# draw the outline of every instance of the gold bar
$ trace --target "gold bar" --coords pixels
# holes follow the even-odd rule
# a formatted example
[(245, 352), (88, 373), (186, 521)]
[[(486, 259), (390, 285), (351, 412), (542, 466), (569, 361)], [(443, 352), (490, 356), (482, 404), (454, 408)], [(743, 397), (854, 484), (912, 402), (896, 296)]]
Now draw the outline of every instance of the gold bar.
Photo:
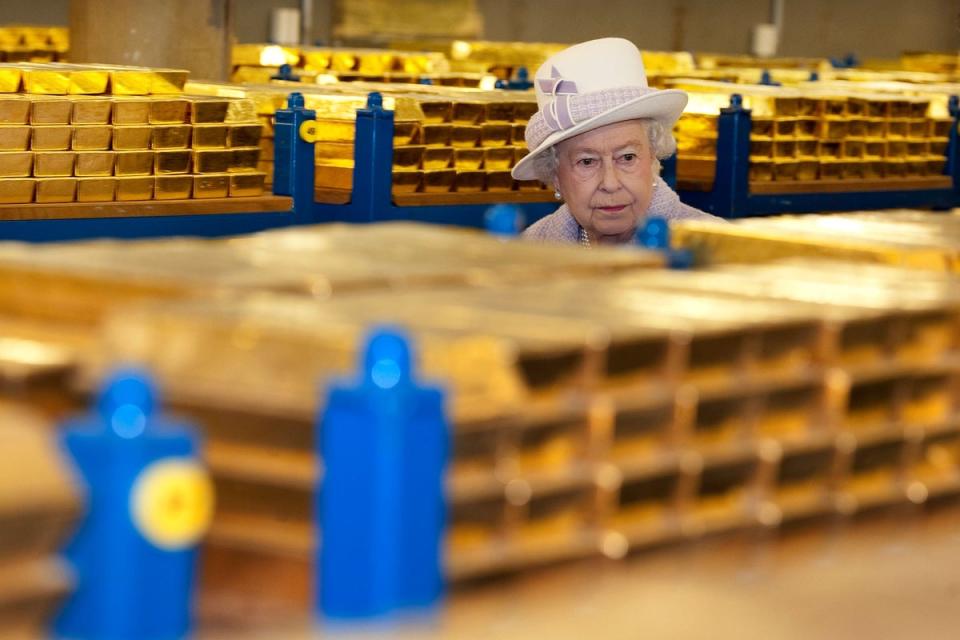
[[(215, 124), (201, 124), (192, 127), (192, 148), (197, 149), (221, 149), (227, 147), (228, 133), (230, 129), (227, 125)], [(253, 144), (257, 145), (259, 140)]]
[(266, 174), (259, 172), (254, 173), (231, 174), (229, 178), (230, 182), (229, 191), (229, 197), (254, 197), (263, 195)]
[(71, 69), (68, 78), (69, 82), (67, 92), (73, 95), (88, 95), (103, 94), (107, 92), (109, 81), (109, 72), (99, 69)]
[(515, 102), (513, 105), (513, 121), (516, 123), (526, 123), (538, 110), (538, 103), (532, 99), (531, 101), (521, 102)]
[(515, 103), (506, 101), (492, 101), (487, 103), (486, 108), (486, 116), (485, 120), (488, 122), (512, 122), (514, 119), (514, 111)]
[(817, 157), (818, 142), (816, 139), (797, 139), (797, 157)]
[(477, 125), (454, 125), (452, 129), (450, 140), (450, 146), (457, 148), (472, 148), (478, 146), (480, 139), (481, 127)]
[(35, 180), (28, 178), (0, 178), (0, 203), (7, 204), (23, 204), (32, 202), (35, 188)]
[(0, 151), (24, 151), (29, 148), (31, 132), (31, 127), (24, 125), (0, 125)]
[(514, 157), (514, 151), (513, 147), (494, 147), (483, 149), (484, 155), (484, 168), (487, 170), (506, 170), (512, 168)]
[(448, 124), (426, 124), (421, 127), (421, 144), (428, 146), (449, 146), (451, 134), (453, 127)]
[(74, 201), (75, 197), (77, 178), (53, 178), (46, 180), (38, 180), (36, 185), (35, 200), (39, 203), (51, 203), (70, 202)]
[(422, 146), (407, 146), (403, 147), (395, 147), (393, 151), (392, 165), (394, 170), (415, 170), (421, 167), (423, 157), (425, 148)]
[(450, 167), (456, 153), (460, 153), (448, 147), (421, 147), (423, 150), (422, 168), (426, 170), (445, 169)]
[(422, 178), (422, 171), (394, 171), (392, 174), (392, 193), (412, 193), (417, 191), (420, 186)]
[[(485, 150), (479, 148), (475, 149), (456, 149), (454, 152), (454, 164), (457, 169), (466, 170), (476, 170), (481, 168), (483, 164)], [(434, 168), (426, 166), (427, 156), (425, 156), (425, 168)], [(432, 150), (428, 149), (427, 154)], [(435, 151), (440, 151), (440, 148)]]
[(188, 70), (172, 69), (151, 69), (151, 75), (150, 92), (155, 95), (160, 94), (179, 94), (183, 93), (184, 87), (189, 75)]
[(190, 165), (191, 155), (189, 150), (161, 150), (155, 152), (155, 174), (180, 174), (189, 173)]
[[(353, 166), (354, 156), (354, 147), (352, 143), (338, 142), (318, 142), (314, 144), (314, 153), (316, 164), (335, 164), (343, 166)], [(263, 157), (273, 159), (272, 153)]]
[(244, 147), (259, 146), (262, 135), (263, 127), (259, 124), (237, 124), (229, 126), (228, 139), (228, 146), (233, 147)]
[(453, 104), (452, 117), (452, 122), (456, 124), (478, 124), (484, 117), (484, 107), (483, 103), (475, 102), (466, 102), (458, 101)]
[(223, 198), (228, 197), (230, 181), (229, 174), (208, 174), (193, 176), (193, 197), (198, 199), (209, 198)]
[(69, 72), (63, 69), (35, 68), (26, 67), (22, 71), (22, 81), (25, 92), (30, 94), (63, 95), (68, 93), (70, 84)]
[(821, 179), (840, 179), (841, 175), (842, 163), (839, 159), (821, 157), (820, 162), (820, 169), (819, 174)]
[(442, 170), (423, 171), (423, 188), (425, 192), (450, 192), (456, 180), (456, 170), (452, 169), (446, 169)]
[(426, 100), (419, 103), (424, 116), (424, 122), (429, 123), (441, 123), (450, 122), (451, 118), (452, 102), (445, 100)]
[(816, 180), (818, 176), (819, 166), (818, 160), (814, 159), (798, 161), (796, 179), (804, 181)]
[(525, 135), (526, 125), (514, 124), (512, 127), (511, 136), (511, 140), (514, 145), (521, 146), (525, 144)]
[(866, 119), (866, 136), (873, 138), (881, 138), (886, 136), (886, 120), (881, 118)]
[(513, 184), (513, 180), (510, 171), (487, 171), (487, 191), (507, 191), (512, 190)]
[(458, 170), (456, 176), (455, 190), (458, 192), (479, 192), (483, 191), (485, 186), (486, 172), (481, 170)]
[(877, 179), (885, 177), (885, 163), (881, 161), (868, 161), (863, 163), (864, 174), (864, 178), (871, 179)]
[(229, 101), (223, 99), (213, 98), (206, 98), (190, 97), (190, 122), (194, 124), (211, 123), (224, 123), (227, 117), (229, 106)]
[(66, 177), (73, 176), (76, 153), (71, 151), (55, 151), (51, 152), (38, 152), (34, 154), (34, 162), (33, 175), (36, 177)]
[(0, 152), (0, 177), (30, 177), (32, 174), (34, 153), (30, 152)]
[(864, 175), (863, 163), (858, 161), (845, 161), (840, 163), (841, 179), (862, 179)]
[(35, 98), (31, 102), (30, 119), (30, 123), (36, 125), (64, 125), (68, 124), (70, 119), (71, 103), (68, 99), (62, 98)]
[(110, 151), (103, 151), (101, 152), (77, 152), (76, 159), (74, 170), (76, 176), (109, 176), (113, 174), (113, 169), (115, 153)]
[(485, 147), (504, 146), (510, 144), (512, 125), (506, 124), (485, 124), (482, 125), (481, 140), (481, 146)]
[(103, 98), (76, 98), (71, 100), (72, 104), (70, 121), (74, 124), (97, 125), (104, 125), (110, 123), (112, 107), (111, 100)]
[(189, 147), (192, 126), (188, 125), (162, 125), (153, 127), (152, 149), (185, 149)]
[(231, 150), (229, 172), (255, 170), (259, 161), (259, 147), (251, 148), (239, 148)]
[(774, 181), (792, 181), (796, 180), (799, 166), (797, 161), (789, 158), (775, 158), (774, 163)]
[(113, 128), (108, 125), (80, 125), (73, 128), (71, 144), (71, 148), (76, 151), (102, 151), (111, 149), (111, 141), (113, 137)]
[(141, 98), (114, 98), (112, 101), (112, 123), (115, 125), (144, 125), (148, 124), (149, 118), (149, 101)]
[(146, 150), (150, 148), (153, 135), (154, 127), (143, 125), (126, 125), (112, 127), (113, 150), (118, 151)]
[(193, 165), (195, 173), (226, 173), (230, 169), (233, 151), (229, 150), (192, 150), (193, 158)]
[(16, 67), (9, 66), (0, 68), (0, 93), (15, 93), (20, 90), (22, 75), (21, 69)]
[(31, 107), (31, 102), (20, 95), (5, 96), (0, 97), (0, 124), (7, 124), (24, 125), (29, 123)]
[(155, 177), (155, 198), (159, 200), (180, 199), (186, 199), (190, 198), (193, 185), (193, 176), (187, 175), (169, 175)]
[(842, 142), (843, 157), (848, 158), (861, 158), (864, 156), (865, 148), (865, 142), (861, 139), (854, 139), (848, 138)]
[(848, 121), (845, 119), (833, 118), (835, 119), (824, 119), (820, 121), (820, 129), (819, 136), (824, 139), (835, 140), (840, 140), (848, 135)]
[(750, 159), (748, 171), (748, 179), (752, 182), (768, 182), (773, 180), (774, 176), (773, 164), (772, 160), (759, 161)]
[(891, 119), (887, 121), (886, 136), (889, 138), (903, 138), (907, 137), (909, 121), (905, 119)]
[(89, 178), (79, 178), (77, 181), (77, 189), (76, 198), (78, 202), (101, 202), (112, 201), (115, 199), (116, 187), (116, 179), (111, 177), (93, 177)]
[(129, 69), (110, 69), (109, 73), (111, 88), (111, 92), (115, 95), (141, 96), (150, 94), (152, 78), (152, 72), (146, 69), (131, 68)]
[(152, 174), (154, 163), (154, 153), (150, 151), (120, 151), (115, 153), (116, 158), (115, 165), (115, 175), (120, 176), (148, 175)]
[(154, 188), (154, 177), (118, 177), (116, 180), (116, 200), (121, 201), (126, 201), (149, 200), (153, 198)]
[[(411, 144), (420, 144), (421, 128), (419, 122), (395, 122), (394, 127), (394, 144), (400, 145)], [(352, 132), (348, 138), (351, 142), (353, 138)]]
[(31, 138), (31, 149), (37, 151), (58, 151), (70, 149), (72, 130), (70, 126), (66, 125), (52, 125), (48, 126), (34, 126)]
[(152, 124), (183, 124), (188, 122), (189, 102), (184, 99), (173, 98), (169, 99), (154, 99), (149, 102), (148, 122)]

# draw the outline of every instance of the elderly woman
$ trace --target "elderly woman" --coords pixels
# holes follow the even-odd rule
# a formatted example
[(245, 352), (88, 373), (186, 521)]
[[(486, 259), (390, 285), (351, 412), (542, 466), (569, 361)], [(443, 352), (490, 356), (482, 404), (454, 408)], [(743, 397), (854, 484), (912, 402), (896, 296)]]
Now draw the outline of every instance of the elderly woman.
[(575, 45), (549, 58), (539, 69), (534, 80), (539, 110), (528, 122), (525, 137), (530, 153), (513, 167), (513, 177), (519, 180), (537, 179), (554, 188), (556, 198), (565, 202), (557, 211), (529, 227), (522, 235), (534, 240), (579, 243), (583, 245), (630, 243), (638, 226), (650, 215), (673, 219), (718, 219), (680, 202), (676, 193), (659, 177), (659, 159), (671, 155), (676, 147), (671, 131), (687, 103), (686, 93), (676, 90), (656, 90), (648, 87), (640, 51), (626, 39), (606, 38)]

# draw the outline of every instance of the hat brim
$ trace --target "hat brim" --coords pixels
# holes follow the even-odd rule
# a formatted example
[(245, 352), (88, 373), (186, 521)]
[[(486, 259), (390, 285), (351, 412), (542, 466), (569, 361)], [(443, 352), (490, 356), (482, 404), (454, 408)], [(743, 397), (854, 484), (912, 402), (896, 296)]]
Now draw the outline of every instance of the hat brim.
[(686, 106), (688, 98), (684, 91), (669, 89), (658, 91), (633, 99), (566, 129), (552, 133), (535, 149), (517, 163), (511, 172), (514, 179), (523, 181), (538, 179), (534, 169), (536, 158), (553, 146), (562, 141), (603, 126), (634, 119), (648, 118), (660, 121), (666, 132), (670, 132)]

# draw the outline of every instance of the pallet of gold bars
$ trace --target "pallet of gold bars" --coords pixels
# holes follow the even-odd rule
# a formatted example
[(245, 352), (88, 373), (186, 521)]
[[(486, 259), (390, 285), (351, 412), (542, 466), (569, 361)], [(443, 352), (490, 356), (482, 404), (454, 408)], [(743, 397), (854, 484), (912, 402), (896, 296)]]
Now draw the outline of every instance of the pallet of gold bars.
[(0, 25), (0, 62), (46, 62), (61, 61), (66, 58), (69, 47), (69, 40), (68, 29), (64, 27), (41, 26), (35, 25)]

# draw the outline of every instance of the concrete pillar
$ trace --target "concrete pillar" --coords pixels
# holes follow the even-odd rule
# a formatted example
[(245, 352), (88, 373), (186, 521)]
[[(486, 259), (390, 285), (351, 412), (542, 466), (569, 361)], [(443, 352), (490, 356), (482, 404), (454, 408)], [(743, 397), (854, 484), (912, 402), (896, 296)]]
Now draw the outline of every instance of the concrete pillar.
[(194, 79), (226, 80), (229, 74), (230, 50), (232, 39), (232, 0), (164, 0), (160, 2), (144, 2), (140, 0), (71, 0), (69, 11), (70, 43), (70, 61), (188, 69)]

